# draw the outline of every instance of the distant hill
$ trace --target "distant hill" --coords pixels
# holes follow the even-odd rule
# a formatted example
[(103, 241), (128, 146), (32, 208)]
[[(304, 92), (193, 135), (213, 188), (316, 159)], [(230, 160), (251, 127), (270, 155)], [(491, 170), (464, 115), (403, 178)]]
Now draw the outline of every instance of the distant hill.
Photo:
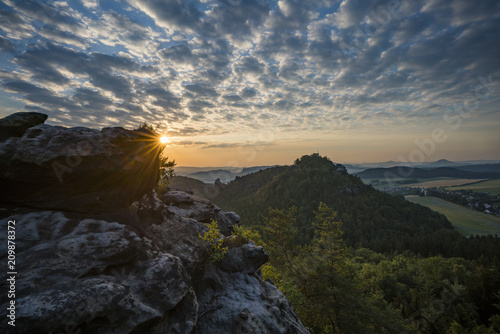
[(343, 163), (349, 173), (355, 173), (368, 169), (373, 168), (386, 167), (390, 167), (399, 165), (399, 162), (393, 161), (386, 161), (386, 162), (364, 163)]
[(355, 174), (364, 179), (371, 179), (376, 178), (380, 179), (403, 178), (425, 178), (446, 177), (472, 179), (496, 179), (500, 178), (500, 172), (495, 167), (491, 168), (485, 165), (482, 167), (467, 166), (457, 167), (442, 167), (427, 169), (422, 168), (404, 167), (376, 168), (368, 169), (362, 172), (359, 172)]
[[(343, 164), (347, 169), (349, 173), (353, 174), (358, 173), (365, 170), (377, 168), (386, 168), (397, 167), (401, 166), (401, 162), (393, 161), (387, 161), (385, 162), (372, 163), (350, 164)], [(422, 168), (427, 169), (427, 168), (448, 167), (453, 167), (461, 164), (444, 159), (432, 162), (426, 162), (417, 164), (413, 164), (414, 167)]]
[[(479, 160), (457, 161), (452, 161), (445, 159), (442, 159), (432, 162), (412, 163), (411, 166), (415, 168), (425, 168), (423, 169), (442, 167), (456, 167), (478, 165), (483, 165), (500, 164), (500, 160)], [(387, 162), (364, 163), (345, 163), (343, 164), (347, 169), (349, 173), (357, 173), (368, 169), (379, 168), (383, 168), (398, 167), (402, 165), (402, 162), (392, 161), (385, 161)]]
[(235, 179), (238, 174), (230, 170), (220, 169), (214, 169), (216, 170), (205, 171), (192, 173), (187, 175), (188, 177), (196, 179), (202, 181), (206, 183), (214, 183), (214, 182), (217, 178), (221, 180), (221, 182), (225, 183)]
[(205, 188), (208, 185), (203, 182), (196, 179), (191, 178), (183, 176), (175, 176), (170, 179), (169, 187), (173, 188), (177, 188), (184, 191), (188, 192), (192, 192), (196, 196), (202, 198), (207, 198)]
[(239, 213), (244, 225), (258, 227), (263, 224), (262, 216), (267, 214), (269, 207), (284, 209), (297, 206), (296, 225), (300, 232), (299, 243), (307, 243), (313, 234), (314, 228), (311, 223), (320, 202), (325, 203), (338, 213), (338, 218), (343, 222), (344, 238), (349, 245), (370, 248), (376, 251), (388, 252), (408, 249), (426, 254), (430, 252), (450, 254), (447, 250), (441, 249), (439, 240), (446, 234), (450, 239), (463, 237), (452, 229), (451, 223), (443, 216), (427, 208), (405, 201), (403, 197), (395, 197), (379, 191), (368, 185), (364, 185), (360, 178), (341, 172), (341, 165), (336, 165), (326, 158), (313, 154), (296, 160), (293, 165), (273, 167), (235, 179), (219, 189), (218, 195), (211, 200), (225, 210), (233, 210)]
[(456, 167), (455, 168), (466, 171), (477, 172), (486, 172), (490, 173), (491, 172), (500, 173), (500, 163), (496, 164), (484, 164), (470, 165), (466, 165), (464, 166), (460, 165)]
[(256, 166), (241, 168), (209, 167), (181, 167), (183, 166), (174, 168), (178, 176), (185, 176), (199, 180), (206, 183), (213, 183), (218, 177), (222, 183), (226, 183), (230, 181), (235, 179), (236, 177), (241, 176), (261, 170), (269, 168), (274, 166)]
[(419, 167), (424, 168), (428, 168), (447, 167), (451, 167), (458, 166), (459, 164), (455, 162), (450, 161), (445, 159), (440, 159), (440, 160), (419, 165)]
[(222, 167), (200, 167), (182, 166), (175, 166), (175, 170), (176, 174), (182, 176), (186, 176), (190, 174), (198, 172), (207, 171), (218, 169), (225, 169)]

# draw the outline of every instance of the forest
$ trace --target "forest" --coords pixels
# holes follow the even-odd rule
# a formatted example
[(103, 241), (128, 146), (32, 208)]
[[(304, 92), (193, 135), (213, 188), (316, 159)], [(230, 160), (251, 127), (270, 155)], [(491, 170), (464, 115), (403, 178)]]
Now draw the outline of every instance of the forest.
[(366, 185), (357, 177), (341, 173), (342, 169), (327, 158), (312, 154), (297, 159), (293, 165), (270, 168), (238, 178), (219, 189), (213, 201), (224, 209), (239, 212), (242, 226), (236, 228), (236, 234), (245, 240), (251, 240), (264, 246), (270, 255), (270, 261), (262, 269), (263, 277), (270, 280), (286, 294), (306, 326), (314, 333), (496, 333), (500, 331), (500, 240), (493, 236), (474, 236), (467, 238), (455, 231), (446, 217), (422, 206), (405, 201), (403, 197), (386, 194)]

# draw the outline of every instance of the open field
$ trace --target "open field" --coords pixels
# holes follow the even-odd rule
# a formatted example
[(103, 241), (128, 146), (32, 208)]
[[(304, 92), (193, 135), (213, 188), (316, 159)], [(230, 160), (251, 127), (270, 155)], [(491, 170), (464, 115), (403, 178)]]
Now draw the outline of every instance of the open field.
[[(382, 181), (387, 181), (383, 179), (362, 179), (367, 184), (373, 184), (374, 187), (381, 189), (397, 187), (418, 187), (422, 188), (441, 187), (445, 187), (458, 186), (472, 183), (477, 182), (483, 181), (486, 179), (472, 179), (456, 178), (439, 177), (435, 178), (419, 178), (415, 180), (418, 182), (414, 182), (405, 184), (404, 182), (409, 180), (403, 178), (393, 179), (389, 179), (387, 183), (383, 184), (380, 183)], [(379, 183), (373, 183), (375, 181), (379, 181)], [(452, 189), (456, 189), (455, 187)]]
[(465, 189), (472, 190), (475, 192), (487, 192), (493, 194), (500, 195), (500, 179), (496, 179), (494, 180), (490, 180), (479, 182), (474, 184), (456, 187), (448, 187), (447, 190), (460, 190)]
[(469, 209), (447, 201), (434, 197), (422, 197), (411, 195), (404, 197), (409, 201), (423, 205), (443, 214), (447, 217), (456, 229), (456, 230), (465, 235), (473, 235), (500, 234), (500, 218), (480, 212)]
[(482, 181), (484, 181), (484, 179), (466, 179), (446, 178), (442, 178), (438, 179), (422, 179), (422, 181), (418, 183), (414, 183), (406, 185), (409, 187), (418, 187), (422, 188), (441, 187), (445, 187), (458, 186), (471, 183)]

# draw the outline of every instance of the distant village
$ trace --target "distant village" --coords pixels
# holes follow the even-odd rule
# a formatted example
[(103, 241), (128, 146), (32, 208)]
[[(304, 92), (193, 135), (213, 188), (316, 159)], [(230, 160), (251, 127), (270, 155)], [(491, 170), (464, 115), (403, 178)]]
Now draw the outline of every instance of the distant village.
[(401, 195), (405, 196), (407, 195), (430, 196), (437, 197), (456, 204), (478, 211), (494, 215), (500, 218), (500, 195), (485, 193), (474, 192), (471, 190), (458, 190), (452, 191), (437, 187), (429, 188), (408, 187), (403, 186), (399, 187), (393, 187), (379, 190), (395, 195)]

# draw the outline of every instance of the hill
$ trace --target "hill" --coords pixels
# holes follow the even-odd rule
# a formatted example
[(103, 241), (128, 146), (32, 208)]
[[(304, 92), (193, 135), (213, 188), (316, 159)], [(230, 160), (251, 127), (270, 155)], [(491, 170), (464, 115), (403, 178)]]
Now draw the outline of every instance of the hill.
[[(337, 212), (338, 216), (343, 223), (344, 237), (348, 245), (358, 247), (366, 247), (379, 252), (386, 252), (410, 250), (423, 254), (440, 254), (453, 255), (453, 248), (457, 242), (463, 241), (464, 237), (454, 230), (446, 217), (425, 207), (408, 202), (402, 197), (395, 197), (379, 191), (368, 185), (364, 185), (359, 177), (342, 173), (342, 166), (334, 164), (325, 157), (314, 154), (296, 160), (293, 165), (276, 167), (241, 177), (220, 188), (213, 201), (223, 209), (238, 211), (243, 225), (259, 227), (263, 225), (262, 216), (267, 214), (269, 207), (281, 209), (297, 206), (296, 225), (300, 232), (297, 242), (303, 244), (309, 243), (313, 234), (314, 229), (310, 222), (314, 220), (313, 213), (321, 201)], [(441, 242), (444, 237), (452, 240), (449, 245)]]
[(460, 165), (455, 168), (466, 171), (477, 172), (494, 172), (499, 173), (500, 171), (500, 164), (496, 163), (498, 164), (486, 164), (466, 165)]
[(207, 198), (205, 188), (208, 185), (203, 182), (196, 179), (191, 178), (184, 176), (175, 176), (170, 179), (169, 187), (173, 188), (177, 188), (183, 191), (190, 192), (196, 196), (202, 198)]
[(457, 167), (441, 167), (429, 169), (410, 167), (402, 167), (378, 168), (372, 168), (356, 174), (358, 176), (364, 179), (369, 179), (378, 178), (383, 179), (406, 178), (426, 178), (447, 177), (473, 179), (496, 179), (500, 178), (500, 171), (495, 171), (495, 169), (486, 167), (481, 168), (477, 167), (476, 171), (471, 171), (475, 167), (465, 166), (461, 168), (466, 168), (469, 170), (460, 169)]
[(261, 170), (266, 169), (272, 166), (251, 166), (253, 167), (237, 168), (211, 167), (180, 167), (176, 168), (176, 173), (181, 176), (186, 176), (195, 179), (199, 180), (206, 183), (214, 183), (215, 179), (220, 179), (224, 183), (228, 182), (235, 179), (236, 177), (241, 176)]
[(451, 167), (456, 166), (459, 164), (445, 159), (441, 159), (436, 161), (420, 165), (419, 167), (426, 168), (446, 167)]

